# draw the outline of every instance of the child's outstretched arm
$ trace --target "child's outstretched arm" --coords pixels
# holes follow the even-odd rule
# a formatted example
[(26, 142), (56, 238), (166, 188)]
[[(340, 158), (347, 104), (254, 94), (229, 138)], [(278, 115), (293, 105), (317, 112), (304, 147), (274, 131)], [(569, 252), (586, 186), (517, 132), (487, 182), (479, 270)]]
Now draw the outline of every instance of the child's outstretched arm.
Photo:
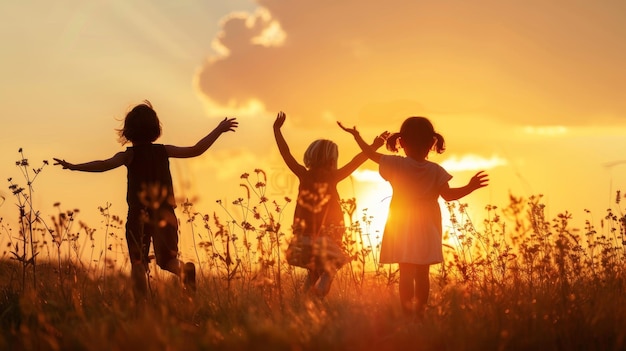
[(291, 153), (288, 145), (281, 131), (281, 128), (286, 120), (286, 116), (284, 112), (280, 111), (277, 115), (276, 119), (273, 125), (273, 129), (275, 137), (276, 142), (280, 153), (283, 159), (288, 167), (296, 176), (300, 176), (306, 172), (306, 168), (302, 165), (298, 163)]
[(54, 165), (61, 165), (63, 169), (76, 170), (74, 171), (96, 172), (102, 172), (110, 170), (126, 164), (126, 152), (118, 152), (112, 157), (108, 159), (104, 160), (99, 160), (78, 164), (73, 164), (66, 161), (64, 159), (54, 158), (52, 159), (55, 161)]
[(364, 141), (360, 134), (355, 127), (351, 128), (346, 128), (339, 122), (336, 123), (345, 131), (353, 135), (358, 145), (366, 156), (370, 159), (379, 164), (380, 158), (382, 155)]
[[(369, 158), (363, 151), (358, 154), (349, 162), (338, 170), (338, 179), (343, 179), (349, 176), (361, 165)], [(373, 142), (369, 146), (372, 150), (376, 150), (380, 148), (384, 143), (389, 134), (386, 130), (385, 132), (375, 137)]]
[(487, 186), (489, 181), (488, 176), (484, 171), (480, 171), (473, 176), (470, 180), (467, 185), (457, 188), (450, 188), (447, 182), (443, 188), (440, 192), (440, 194), (444, 200), (449, 201), (457, 200), (463, 197), (480, 188)]
[(168, 156), (174, 158), (185, 158), (196, 157), (204, 153), (224, 132), (234, 131), (238, 127), (238, 123), (235, 118), (224, 118), (217, 127), (193, 146), (187, 147), (182, 147), (170, 145), (165, 145)]

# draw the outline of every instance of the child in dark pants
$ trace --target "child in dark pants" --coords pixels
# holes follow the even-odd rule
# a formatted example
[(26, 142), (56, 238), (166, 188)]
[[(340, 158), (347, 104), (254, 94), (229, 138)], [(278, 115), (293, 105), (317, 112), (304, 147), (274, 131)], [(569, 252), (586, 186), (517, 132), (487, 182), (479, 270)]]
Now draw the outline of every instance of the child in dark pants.
[(89, 172), (102, 172), (117, 168), (123, 165), (127, 167), (127, 192), (128, 214), (126, 225), (126, 237), (131, 263), (131, 275), (135, 296), (139, 299), (147, 297), (147, 283), (146, 274), (150, 244), (152, 243), (158, 266), (182, 278), (185, 288), (195, 292), (195, 265), (190, 262), (184, 264), (178, 258), (178, 223), (174, 210), (176, 206), (175, 202), (171, 175), (169, 167), (169, 158), (187, 158), (199, 156), (209, 148), (223, 132), (234, 131), (238, 124), (233, 117), (222, 120), (217, 127), (193, 146), (185, 147), (153, 143), (161, 134), (161, 127), (159, 119), (150, 102), (146, 101), (134, 107), (126, 116), (123, 128), (117, 131), (122, 145), (131, 142), (131, 146), (108, 159), (76, 164), (70, 163), (62, 159), (54, 158), (56, 165), (60, 165), (65, 169)]

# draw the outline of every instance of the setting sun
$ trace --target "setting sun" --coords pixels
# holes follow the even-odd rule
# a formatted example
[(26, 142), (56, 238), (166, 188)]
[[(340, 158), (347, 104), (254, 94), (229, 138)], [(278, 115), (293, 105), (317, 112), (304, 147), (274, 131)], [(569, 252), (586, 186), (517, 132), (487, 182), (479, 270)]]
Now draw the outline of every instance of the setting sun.
[(359, 195), (357, 201), (360, 212), (355, 213), (355, 219), (365, 224), (364, 239), (364, 244), (371, 247), (374, 250), (379, 250), (382, 237), (389, 210), (389, 205), (391, 198), (391, 188), (388, 183), (381, 179), (377, 181), (364, 183), (367, 190), (363, 190)]

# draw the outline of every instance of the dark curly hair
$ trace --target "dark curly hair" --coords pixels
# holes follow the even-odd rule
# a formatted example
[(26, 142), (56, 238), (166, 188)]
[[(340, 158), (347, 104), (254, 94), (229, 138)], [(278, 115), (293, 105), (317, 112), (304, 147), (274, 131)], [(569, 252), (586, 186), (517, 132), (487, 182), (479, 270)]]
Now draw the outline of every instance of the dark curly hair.
[(136, 144), (154, 142), (161, 134), (161, 125), (157, 115), (151, 104), (148, 100), (143, 100), (145, 102), (136, 106), (125, 116), (123, 128), (117, 130), (119, 137), (119, 142), (123, 145), (129, 142)]

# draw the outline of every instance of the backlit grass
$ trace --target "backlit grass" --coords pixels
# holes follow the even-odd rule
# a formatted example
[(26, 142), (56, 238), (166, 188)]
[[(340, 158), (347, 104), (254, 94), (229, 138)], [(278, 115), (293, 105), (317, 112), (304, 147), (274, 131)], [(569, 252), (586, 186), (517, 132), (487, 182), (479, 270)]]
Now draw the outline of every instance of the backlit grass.
[[(321, 302), (301, 292), (304, 271), (286, 265), (283, 255), (290, 233), (283, 211), (292, 211), (290, 199), (270, 199), (265, 196), (266, 178), (262, 169), (242, 176), (242, 187), (232, 192), (244, 194), (231, 204), (216, 203), (214, 210), (205, 212), (184, 200), (178, 210), (181, 234), (194, 236), (199, 288), (195, 296), (187, 295), (173, 276), (151, 265), (150, 280), (151, 298), (144, 304), (135, 303), (129, 286), (127, 257), (114, 253), (124, 251), (123, 221), (105, 205), (100, 210), (106, 232), (95, 235), (88, 223), (75, 223), (77, 209), (44, 215), (32, 207), (33, 185), (43, 166), (35, 174), (25, 172), (24, 189), (17, 180), (9, 181), (19, 220), (17, 228), (0, 219), (0, 238), (5, 247), (0, 266), (0, 350), (492, 350), (625, 350), (626, 324), (624, 218), (620, 208), (621, 196), (618, 192), (614, 206), (595, 224), (591, 212), (584, 228), (572, 228), (572, 215), (566, 212), (549, 219), (540, 195), (528, 198), (512, 197), (504, 207), (489, 205), (484, 210), (484, 220), (477, 222), (468, 216), (466, 203), (447, 203), (452, 226), (445, 234), (445, 263), (431, 267), (431, 296), (424, 320), (418, 322), (402, 317), (397, 292), (397, 266), (376, 264), (378, 247), (368, 239), (378, 234), (369, 232), (368, 213), (355, 214), (357, 198), (343, 201), (350, 225), (343, 240), (353, 260), (340, 271), (327, 298)], [(94, 240), (106, 240), (102, 253), (95, 248)], [(17, 166), (31, 168), (24, 156)]]

